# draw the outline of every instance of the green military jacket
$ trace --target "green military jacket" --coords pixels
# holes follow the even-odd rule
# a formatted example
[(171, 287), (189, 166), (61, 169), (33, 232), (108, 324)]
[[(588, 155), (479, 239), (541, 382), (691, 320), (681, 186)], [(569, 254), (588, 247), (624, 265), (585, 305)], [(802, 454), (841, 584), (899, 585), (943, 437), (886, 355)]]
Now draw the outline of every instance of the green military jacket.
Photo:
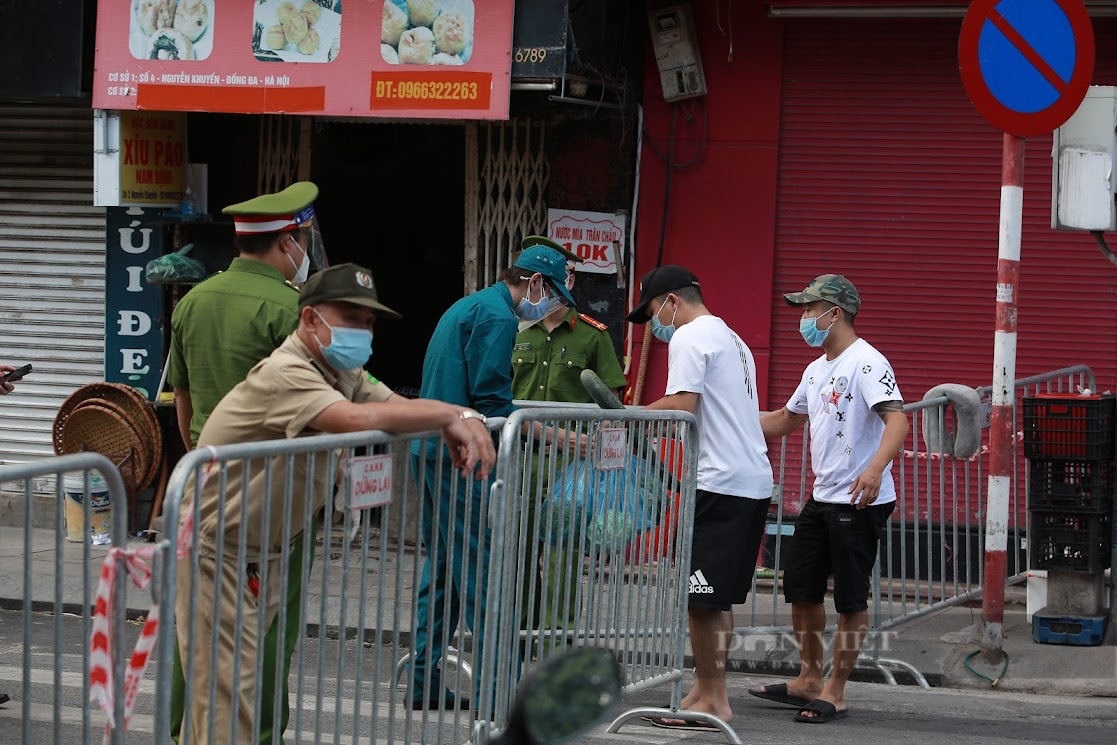
[(610, 389), (623, 389), (627, 382), (605, 325), (585, 315), (579, 315), (572, 308), (558, 327), (548, 333), (542, 321), (519, 333), (511, 357), (513, 376), (513, 396), (520, 400), (543, 400), (573, 403), (592, 403), (591, 399), (580, 380), (581, 370), (590, 369), (597, 373)]
[(190, 391), (193, 409), (190, 429), (192, 441), (196, 443), (204, 425), (217, 404), (233, 387), (242, 382), (253, 367), (279, 347), (298, 325), (298, 291), (271, 265), (253, 259), (235, 258), (227, 270), (206, 280), (190, 291), (175, 308), (171, 320), (172, 333), (168, 380), (174, 388)]

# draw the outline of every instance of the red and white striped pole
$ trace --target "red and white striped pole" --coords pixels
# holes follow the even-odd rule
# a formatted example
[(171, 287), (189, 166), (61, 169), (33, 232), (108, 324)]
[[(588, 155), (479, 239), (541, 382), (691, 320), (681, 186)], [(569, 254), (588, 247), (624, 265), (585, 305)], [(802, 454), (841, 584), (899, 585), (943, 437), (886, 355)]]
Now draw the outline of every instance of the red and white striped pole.
[(994, 358), (990, 450), (991, 460), (987, 491), (982, 644), (985, 655), (992, 659), (1000, 659), (1003, 643), (1003, 612), (1007, 563), (1007, 542), (1011, 486), (1014, 461), (1014, 423), (1015, 377), (1017, 342), (1017, 311), (1022, 222), (1024, 138), (1005, 133), (1003, 137), (1003, 149)]

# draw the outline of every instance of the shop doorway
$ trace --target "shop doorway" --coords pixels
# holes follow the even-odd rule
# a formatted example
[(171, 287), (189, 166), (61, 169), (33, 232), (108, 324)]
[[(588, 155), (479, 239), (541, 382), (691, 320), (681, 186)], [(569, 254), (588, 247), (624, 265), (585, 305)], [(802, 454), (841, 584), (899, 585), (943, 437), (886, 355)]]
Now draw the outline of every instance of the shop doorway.
[(385, 320), (377, 324), (370, 371), (402, 395), (417, 395), (421, 383), (423, 358), (432, 332), (444, 311), (463, 294), (465, 128), (460, 125), (381, 124), (318, 121), (313, 129), (311, 178), (322, 189), (316, 205), (331, 265), (350, 261), (371, 269), (381, 301), (404, 315), (403, 321)]

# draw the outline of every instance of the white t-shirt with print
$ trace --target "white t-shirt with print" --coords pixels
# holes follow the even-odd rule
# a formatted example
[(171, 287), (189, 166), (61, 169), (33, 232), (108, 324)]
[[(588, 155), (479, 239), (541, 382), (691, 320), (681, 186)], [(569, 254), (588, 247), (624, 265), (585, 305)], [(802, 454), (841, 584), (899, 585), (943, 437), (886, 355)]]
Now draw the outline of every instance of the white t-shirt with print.
[[(882, 401), (903, 401), (893, 370), (887, 359), (865, 340), (859, 339), (834, 360), (827, 360), (825, 354), (808, 366), (797, 389), (788, 402), (787, 409), (793, 413), (809, 415), (811, 462), (815, 477), (813, 495), (815, 501), (848, 504), (852, 501), (848, 490), (873, 459), (879, 449), (885, 428), (882, 418), (871, 408)], [(880, 493), (874, 504), (884, 504), (897, 499), (890, 463), (882, 474)]]
[(760, 424), (754, 358), (746, 344), (718, 317), (706, 314), (678, 328), (669, 344), (667, 395), (686, 392), (699, 394), (696, 416), (699, 427), (699, 451), (697, 485), (699, 489), (723, 495), (760, 499), (770, 498), (773, 490), (772, 469), (767, 457), (767, 447)]

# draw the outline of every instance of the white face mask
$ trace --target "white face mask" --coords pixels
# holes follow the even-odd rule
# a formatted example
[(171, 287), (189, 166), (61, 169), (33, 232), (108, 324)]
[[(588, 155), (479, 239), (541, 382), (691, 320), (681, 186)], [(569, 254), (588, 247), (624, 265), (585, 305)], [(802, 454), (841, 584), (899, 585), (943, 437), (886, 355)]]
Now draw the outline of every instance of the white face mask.
[[(296, 269), (295, 276), (291, 279), (292, 284), (301, 285), (305, 283), (309, 274), (310, 262), (308, 254), (305, 250), (302, 254), (301, 262), (297, 265), (288, 253), (284, 253), (291, 265)], [(298, 243), (292, 236), (292, 241), (294, 241), (297, 247)]]

